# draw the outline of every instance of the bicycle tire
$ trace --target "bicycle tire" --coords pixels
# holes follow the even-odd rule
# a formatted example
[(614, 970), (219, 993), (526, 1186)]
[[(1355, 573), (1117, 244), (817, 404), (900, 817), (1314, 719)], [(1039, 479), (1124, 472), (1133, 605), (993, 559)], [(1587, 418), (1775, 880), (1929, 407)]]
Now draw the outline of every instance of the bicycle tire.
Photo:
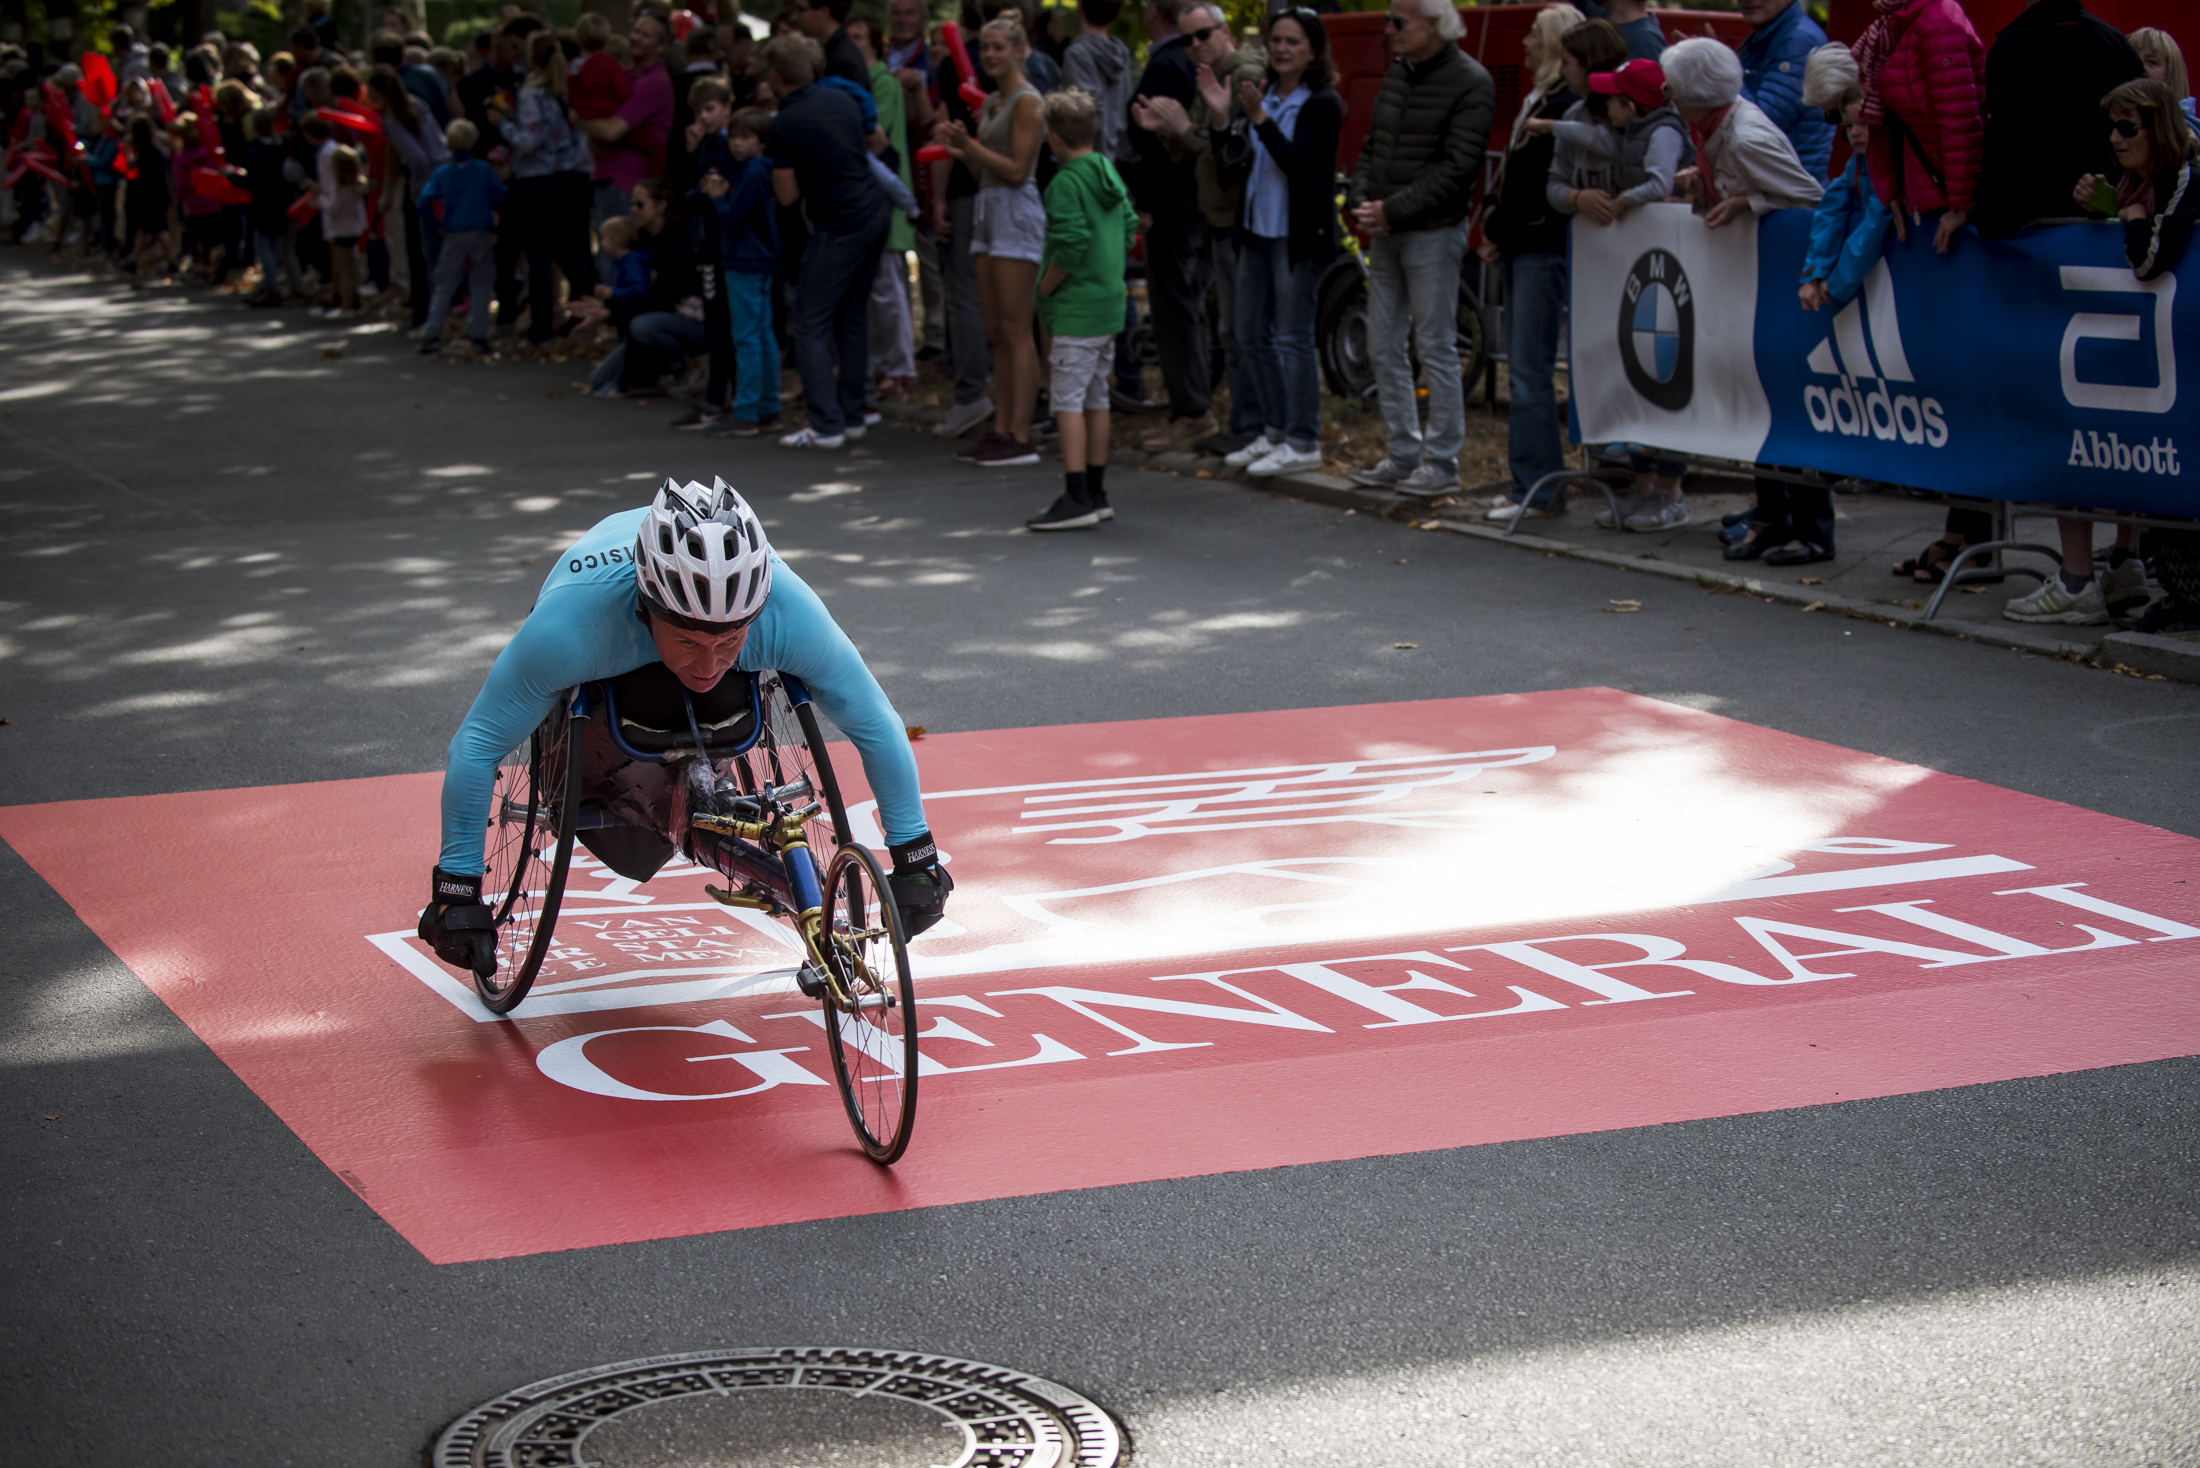
[[(582, 721), (568, 717), (562, 704), (530, 737), (524, 763), (509, 757), (500, 767), (492, 799), (484, 893), (503, 890), (494, 910), (497, 938), (495, 971), (490, 976), (472, 975), (477, 996), (492, 1013), (507, 1014), (526, 997), (552, 944), (556, 919), (569, 873), (582, 780)], [(494, 833), (516, 829), (518, 839), (494, 840)]]
[(872, 1160), (885, 1166), (899, 1159), (910, 1141), (916, 1112), (919, 1057), (916, 1042), (918, 1019), (904, 933), (886, 876), (876, 857), (863, 845), (845, 845), (836, 850), (824, 884), (825, 904), (821, 925), (822, 945), (839, 987), (853, 998), (886, 1001), (853, 1015), (840, 1012), (829, 992), (823, 1001), (830, 1056), (837, 1085), (859, 1143)]

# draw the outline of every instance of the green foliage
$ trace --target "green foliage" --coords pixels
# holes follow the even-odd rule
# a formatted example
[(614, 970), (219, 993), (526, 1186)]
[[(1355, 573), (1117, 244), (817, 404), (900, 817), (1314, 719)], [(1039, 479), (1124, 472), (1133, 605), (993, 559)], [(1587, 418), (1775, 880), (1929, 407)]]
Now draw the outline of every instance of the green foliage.
[(234, 41), (249, 42), (258, 50), (263, 59), (284, 48), (289, 28), (284, 21), (279, 9), (267, 0), (253, 0), (242, 10), (221, 10), (216, 13), (216, 24), (226, 37)]

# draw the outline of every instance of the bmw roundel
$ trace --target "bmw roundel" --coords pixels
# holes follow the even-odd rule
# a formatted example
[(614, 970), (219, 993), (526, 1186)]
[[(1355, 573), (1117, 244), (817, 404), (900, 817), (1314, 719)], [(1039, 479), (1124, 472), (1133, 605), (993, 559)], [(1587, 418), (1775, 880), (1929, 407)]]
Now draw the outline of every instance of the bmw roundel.
[(1692, 396), (1693, 340), (1693, 294), (1678, 258), (1663, 249), (1645, 251), (1631, 267), (1625, 282), (1618, 326), (1618, 347), (1630, 386), (1648, 402), (1672, 412), (1686, 408)]

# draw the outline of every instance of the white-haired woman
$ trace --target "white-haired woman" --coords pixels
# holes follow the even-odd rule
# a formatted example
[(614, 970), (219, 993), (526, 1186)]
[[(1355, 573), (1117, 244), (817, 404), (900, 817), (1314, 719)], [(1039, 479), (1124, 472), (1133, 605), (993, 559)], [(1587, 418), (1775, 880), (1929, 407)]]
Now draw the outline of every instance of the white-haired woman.
[(1699, 155), (1698, 167), (1683, 170), (1676, 181), (1703, 213), (1706, 225), (1717, 228), (1747, 213), (1764, 213), (1776, 208), (1814, 207), (1823, 195), (1823, 184), (1805, 168), (1785, 134), (1742, 92), (1743, 72), (1738, 56), (1722, 42), (1698, 36), (1669, 47), (1660, 60), (1668, 78), (1668, 95), (1688, 126)]
[[(1550, 204), (1545, 191), (1556, 139), (1527, 131), (1531, 119), (1559, 120), (1580, 98), (1565, 80), (1563, 37), (1584, 20), (1580, 11), (1570, 4), (1553, 4), (1539, 11), (1526, 36), (1523, 55), (1534, 85), (1521, 105), (1504, 158), (1497, 200), (1483, 215), (1478, 253), (1484, 261), (1504, 269), (1511, 331), (1508, 364), (1512, 403), (1508, 426), (1508, 459), (1513, 481), (1510, 492), (1492, 501), (1492, 517), (1504, 521), (1524, 513), (1519, 505), (1537, 481), (1565, 467), (1553, 379), (1560, 322), (1566, 296), (1566, 215)], [(1545, 503), (1528, 513), (1552, 513), (1556, 507)]]

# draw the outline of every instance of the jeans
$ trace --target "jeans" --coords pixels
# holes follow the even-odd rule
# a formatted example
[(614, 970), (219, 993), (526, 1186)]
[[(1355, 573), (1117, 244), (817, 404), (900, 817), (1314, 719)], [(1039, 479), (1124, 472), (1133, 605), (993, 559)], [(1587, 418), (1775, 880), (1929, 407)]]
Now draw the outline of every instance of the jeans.
[[(629, 323), (626, 342), (611, 355), (621, 359), (616, 378), (606, 377), (630, 389), (649, 386), (668, 366), (684, 361), (686, 357), (707, 348), (704, 323), (674, 312), (657, 311), (637, 314)], [(592, 386), (603, 385), (592, 377)]]
[(812, 231), (801, 260), (792, 336), (811, 428), (821, 436), (838, 436), (847, 426), (861, 426), (868, 363), (866, 311), (871, 281), (889, 222), (882, 214), (875, 227), (861, 232)]
[(949, 200), (951, 237), (942, 261), (945, 293), (946, 347), (954, 380), (953, 401), (958, 407), (986, 398), (993, 363), (977, 286), (974, 258), (970, 251), (975, 225), (975, 197), (967, 196)]
[(1146, 239), (1149, 309), (1172, 419), (1201, 417), (1211, 410), (1210, 362), (1208, 354), (1207, 301), (1213, 262), (1204, 219), (1195, 213), (1179, 216), (1156, 216)]
[(553, 261), (565, 275), (573, 296), (588, 294), (598, 282), (588, 250), (589, 186), (586, 176), (576, 169), (514, 180), (507, 211), (518, 218), (522, 233), (521, 244), (527, 263), (530, 318), (527, 340), (538, 344), (551, 339), (556, 315)]
[(1235, 357), (1242, 359), (1255, 383), (1260, 420), (1252, 426), (1302, 452), (1317, 447), (1320, 439), (1319, 378), (1314, 336), (1318, 289), (1325, 265), (1311, 258), (1292, 264), (1287, 239), (1246, 237), (1240, 241), (1237, 253)]
[(417, 205), (409, 192), (401, 202), (407, 266), (407, 291), (411, 325), (418, 328), (427, 318), (431, 288), (431, 279)]
[(918, 261), (920, 295), (923, 313), (922, 347), (936, 352), (945, 350), (945, 290), (938, 242), (927, 226), (917, 231), (914, 246)]
[(278, 295), (282, 294), (283, 276), (280, 266), (279, 239), (255, 228), (251, 236), (254, 256), (261, 270), (261, 290), (270, 291)]
[[(1464, 437), (1464, 403), (1458, 363), (1456, 315), (1460, 269), (1469, 227), (1463, 220), (1453, 225), (1374, 238), (1370, 252), (1369, 336), (1381, 409), (1387, 426), (1389, 456), (1403, 463), (1455, 468)], [(1428, 398), (1426, 435), (1420, 424), (1407, 330), (1424, 366)]]
[(1135, 396), (1142, 396), (1144, 389), (1143, 369), (1132, 341), (1139, 322), (1135, 298), (1126, 287), (1123, 324), (1116, 337), (1114, 352), (1114, 374), (1119, 387)]
[(464, 279), (469, 291), (468, 337), (479, 344), (489, 337), (497, 252), (497, 234), (492, 230), (445, 232), (435, 268), (434, 296), (424, 331), (427, 341), (440, 341), (459, 285)]
[[(1507, 255), (1504, 264), (1510, 315), (1508, 458), (1514, 486), (1510, 496), (1517, 504), (1540, 479), (1565, 469), (1561, 425), (1554, 388), (1555, 359), (1566, 300), (1568, 277), (1566, 256), (1558, 251)], [(1563, 508), (1567, 492), (1559, 487), (1555, 496), (1547, 490), (1537, 508)]]
[(869, 343), (873, 378), (880, 376), (911, 377), (915, 375), (913, 332), (906, 279), (906, 257), (892, 249), (882, 251), (869, 290)]
[(1239, 324), (1239, 247), (1232, 230), (1217, 229), (1210, 232), (1218, 333), (1224, 357), (1224, 376), (1231, 393), (1231, 411), (1224, 430), (1233, 435), (1259, 432), (1266, 426), (1260, 421), (1265, 405), (1256, 365), (1240, 342)]
[(781, 363), (772, 317), (773, 277), (767, 274), (728, 272), (722, 277), (736, 356), (735, 394), (732, 411), (735, 418), (756, 422), (779, 416)]

